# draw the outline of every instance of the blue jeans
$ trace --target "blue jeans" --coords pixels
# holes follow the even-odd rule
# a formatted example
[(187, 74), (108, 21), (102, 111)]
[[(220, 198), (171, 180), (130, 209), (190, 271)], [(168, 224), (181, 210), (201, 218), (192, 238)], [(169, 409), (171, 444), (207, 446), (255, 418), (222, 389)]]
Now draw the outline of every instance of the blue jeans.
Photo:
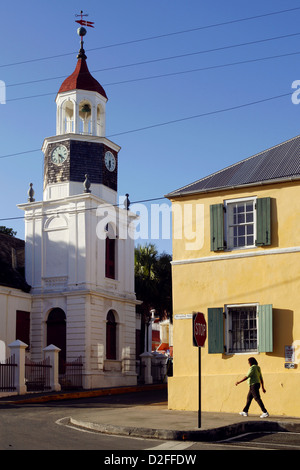
[(248, 412), (250, 406), (253, 399), (254, 398), (260, 407), (263, 413), (267, 412), (267, 411), (260, 396), (259, 387), (260, 389), (260, 385), (259, 383), (255, 383), (257, 384), (250, 385), (249, 390), (247, 397), (247, 401), (246, 405), (243, 410), (244, 412)]

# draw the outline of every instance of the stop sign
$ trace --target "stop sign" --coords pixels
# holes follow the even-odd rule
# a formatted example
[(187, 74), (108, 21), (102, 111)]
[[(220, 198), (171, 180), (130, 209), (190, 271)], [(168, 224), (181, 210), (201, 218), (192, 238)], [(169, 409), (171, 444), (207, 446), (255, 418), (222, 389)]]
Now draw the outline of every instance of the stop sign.
[(198, 312), (198, 313), (193, 314), (193, 342), (194, 346), (201, 347), (203, 347), (205, 343), (207, 335), (207, 326), (205, 318), (203, 313)]

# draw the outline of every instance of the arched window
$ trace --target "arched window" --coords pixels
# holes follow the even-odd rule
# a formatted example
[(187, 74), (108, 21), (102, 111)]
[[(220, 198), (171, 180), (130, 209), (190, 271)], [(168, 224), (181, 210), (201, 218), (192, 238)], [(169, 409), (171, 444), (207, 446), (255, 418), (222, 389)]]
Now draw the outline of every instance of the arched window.
[(117, 354), (116, 350), (117, 340), (117, 326), (115, 318), (115, 316), (112, 310), (110, 310), (107, 315), (106, 330), (106, 357), (107, 359), (116, 360)]
[(87, 134), (91, 134), (92, 132), (92, 126), (91, 122), (92, 114), (92, 109), (91, 104), (88, 100), (84, 100), (79, 104), (79, 108), (80, 126), (80, 133)]
[(66, 101), (63, 108), (64, 110), (64, 132), (66, 133), (70, 133), (74, 132), (74, 104), (72, 101), (68, 100), (69, 101)]

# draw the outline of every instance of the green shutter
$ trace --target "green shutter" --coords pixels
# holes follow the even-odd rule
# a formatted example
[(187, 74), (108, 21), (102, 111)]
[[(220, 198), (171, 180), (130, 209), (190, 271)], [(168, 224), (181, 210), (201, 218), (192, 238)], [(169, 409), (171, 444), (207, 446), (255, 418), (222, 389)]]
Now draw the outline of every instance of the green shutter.
[(210, 206), (210, 223), (211, 245), (211, 251), (220, 251), (224, 250), (224, 223), (223, 204), (215, 204)]
[(212, 354), (219, 353), (224, 353), (224, 336), (223, 329), (224, 331), (223, 325), (224, 321), (223, 316), (223, 308), (222, 307), (218, 308), (208, 308), (208, 353)]
[(272, 305), (260, 305), (258, 309), (258, 348), (259, 352), (273, 352), (273, 318)]
[(264, 246), (271, 245), (271, 198), (258, 198), (256, 202), (257, 231), (256, 236), (256, 246)]

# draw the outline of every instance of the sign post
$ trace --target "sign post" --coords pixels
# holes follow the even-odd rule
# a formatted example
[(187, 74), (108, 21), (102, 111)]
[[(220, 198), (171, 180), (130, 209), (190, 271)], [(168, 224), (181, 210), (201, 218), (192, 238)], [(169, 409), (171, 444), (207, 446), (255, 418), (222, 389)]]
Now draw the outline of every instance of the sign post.
[(198, 393), (198, 428), (201, 428), (201, 347), (204, 347), (207, 335), (207, 327), (205, 318), (203, 313), (198, 312), (193, 314), (193, 345), (198, 348), (198, 378), (199, 382)]

